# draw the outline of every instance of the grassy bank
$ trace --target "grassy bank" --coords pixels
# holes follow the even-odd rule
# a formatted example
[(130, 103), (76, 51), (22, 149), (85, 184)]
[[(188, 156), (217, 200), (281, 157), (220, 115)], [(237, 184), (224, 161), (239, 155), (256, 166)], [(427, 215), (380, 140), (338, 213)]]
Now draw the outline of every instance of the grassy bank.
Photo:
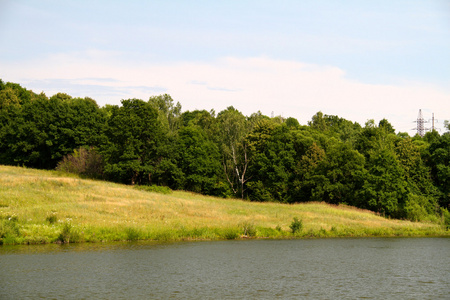
[[(85, 242), (143, 240), (232, 239), (249, 237), (264, 238), (331, 237), (402, 236), (450, 236), (450, 232), (438, 224), (403, 221), (386, 219), (371, 212), (344, 206), (333, 206), (322, 203), (308, 203), (293, 205), (287, 205), (272, 203), (257, 203), (231, 199), (224, 199), (204, 196), (187, 192), (175, 191), (169, 194), (154, 193), (137, 189), (133, 187), (106, 182), (81, 179), (77, 177), (52, 171), (44, 171), (6, 166), (0, 166), (0, 243), (7, 244), (44, 243), (61, 242)], [(297, 225), (298, 230), (292, 234), (293, 223)], [(296, 224), (294, 218), (300, 220)]]

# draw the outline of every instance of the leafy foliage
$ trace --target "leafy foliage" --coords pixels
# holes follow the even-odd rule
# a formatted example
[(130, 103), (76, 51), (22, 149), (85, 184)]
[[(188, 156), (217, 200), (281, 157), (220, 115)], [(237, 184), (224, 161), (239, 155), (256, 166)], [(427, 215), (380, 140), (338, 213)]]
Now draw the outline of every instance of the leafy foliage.
[(440, 193), (439, 200), (441, 206), (446, 208), (450, 208), (450, 133), (446, 133), (438, 138), (432, 141), (429, 147), (428, 165), (431, 167), (431, 174), (433, 181), (435, 185), (438, 189)]
[[(160, 192), (164, 190), (179, 189), (224, 197), (237, 197), (253, 201), (273, 201), (287, 203), (319, 201), (335, 204), (347, 204), (374, 211), (387, 216), (417, 220), (447, 219), (450, 202), (450, 133), (429, 132), (423, 137), (417, 136), (411, 137), (406, 133), (395, 133), (393, 126), (385, 118), (377, 124), (371, 119), (363, 126), (336, 116), (316, 113), (305, 127), (294, 118), (268, 117), (258, 112), (247, 117), (231, 106), (217, 114), (212, 110), (181, 111), (181, 105), (166, 94), (150, 97), (148, 101), (137, 99), (122, 100), (121, 105), (107, 105), (101, 108), (91, 98), (74, 98), (61, 92), (49, 98), (44, 93), (36, 94), (14, 83), (0, 81), (0, 164), (19, 165), (36, 168), (63, 170), (94, 178), (103, 178), (122, 183), (138, 185), (144, 189)], [(240, 232), (236, 227), (230, 230), (231, 239)], [(244, 226), (244, 234), (251, 235), (250, 227)]]
[(90, 178), (103, 178), (103, 163), (102, 156), (92, 147), (87, 149), (82, 147), (79, 148), (75, 149), (73, 153), (65, 156), (58, 164), (56, 168), (58, 170), (66, 172), (78, 174)]
[(216, 144), (209, 140), (203, 130), (197, 126), (188, 126), (180, 129), (179, 134), (179, 149), (183, 149), (180, 154), (180, 168), (184, 175), (183, 188), (195, 192), (213, 195), (221, 195), (227, 191), (220, 188), (225, 183), (222, 179), (222, 169), (220, 163), (220, 154), (219, 149)]
[(247, 181), (246, 173), (249, 164), (248, 147), (245, 137), (249, 130), (250, 125), (243, 114), (231, 106), (218, 114), (217, 119), (220, 128), (218, 135), (220, 138), (219, 143), (222, 156), (222, 162), (226, 177), (235, 195), (244, 198), (245, 185)]
[(171, 194), (172, 192), (173, 191), (169, 188), (165, 186), (147, 185), (136, 185), (135, 187), (140, 190), (142, 190), (150, 192), (154, 192), (164, 194)]
[(66, 155), (70, 153), (77, 147), (88, 145), (94, 146), (100, 142), (104, 124), (104, 117), (94, 100), (87, 98), (73, 98), (64, 94), (57, 94), (49, 99), (44, 95), (33, 95), (32, 101), (21, 100), (21, 105), (10, 105), (1, 110), (0, 147), (0, 162), (13, 165), (25, 165), (30, 167), (51, 169), (56, 167), (57, 163)]
[(294, 234), (301, 231), (303, 228), (303, 221), (298, 219), (299, 218), (295, 217), (294, 218), (292, 222), (289, 227), (292, 231), (293, 235)]
[(163, 138), (161, 125), (158, 121), (158, 112), (153, 106), (139, 99), (131, 99), (127, 100), (122, 100), (122, 107), (116, 106), (112, 108), (111, 114), (106, 131), (107, 143), (102, 146), (102, 151), (105, 161), (105, 175), (110, 179), (116, 181), (134, 184), (141, 183), (152, 183), (152, 175), (155, 171), (158, 161), (158, 148)]

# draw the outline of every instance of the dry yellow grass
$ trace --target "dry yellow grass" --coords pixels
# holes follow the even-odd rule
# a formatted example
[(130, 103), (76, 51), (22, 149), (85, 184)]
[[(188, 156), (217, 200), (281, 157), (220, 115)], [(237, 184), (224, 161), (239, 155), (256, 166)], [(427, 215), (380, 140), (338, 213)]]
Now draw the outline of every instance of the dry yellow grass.
[[(289, 227), (295, 217), (303, 221), (303, 231), (294, 236), (406, 236), (429, 235), (450, 235), (437, 224), (386, 219), (371, 212), (346, 206), (334, 206), (322, 203), (307, 203), (292, 205), (272, 203), (258, 203), (232, 199), (223, 199), (179, 191), (166, 195), (139, 190), (129, 186), (100, 181), (86, 180), (74, 176), (51, 171), (44, 171), (6, 166), (0, 166), (0, 218), (6, 221), (15, 220), (20, 233), (14, 238), (9, 239), (12, 243), (43, 242), (52, 242), (58, 240), (65, 224), (69, 224), (73, 235), (72, 240), (88, 241), (140, 239), (173, 239), (196, 238), (203, 239), (226, 238), (234, 238), (243, 234), (243, 227), (253, 227), (255, 237), (292, 238)], [(56, 222), (51, 223), (48, 218), (54, 214)], [(5, 244), (8, 239), (3, 233)]]

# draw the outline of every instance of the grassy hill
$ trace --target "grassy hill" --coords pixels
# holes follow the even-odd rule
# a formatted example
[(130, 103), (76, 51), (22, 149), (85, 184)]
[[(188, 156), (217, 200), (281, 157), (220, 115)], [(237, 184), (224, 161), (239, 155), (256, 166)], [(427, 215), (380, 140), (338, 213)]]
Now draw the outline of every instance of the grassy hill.
[[(311, 237), (422, 236), (450, 236), (450, 232), (438, 224), (387, 219), (370, 212), (346, 206), (334, 206), (322, 203), (307, 203), (292, 205), (272, 203), (258, 203), (232, 199), (215, 198), (187, 192), (175, 191), (169, 194), (156, 193), (138, 189), (134, 187), (107, 182), (82, 179), (76, 176), (50, 171), (45, 171), (0, 165), (0, 244), (15, 244), (63, 242), (86, 242), (140, 240), (227, 239), (246, 238), (288, 238)], [(294, 234), (291, 229), (295, 217), (299, 221), (295, 224), (300, 228)]]

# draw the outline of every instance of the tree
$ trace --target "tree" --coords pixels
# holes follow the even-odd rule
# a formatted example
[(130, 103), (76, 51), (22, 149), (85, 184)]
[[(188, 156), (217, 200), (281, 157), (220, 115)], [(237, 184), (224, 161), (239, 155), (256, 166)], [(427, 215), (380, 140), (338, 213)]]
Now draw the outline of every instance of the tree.
[(218, 126), (218, 135), (220, 138), (220, 147), (222, 155), (222, 163), (225, 176), (229, 184), (235, 195), (240, 195), (241, 198), (244, 198), (245, 184), (247, 181), (246, 173), (249, 165), (248, 146), (245, 137), (249, 130), (249, 125), (244, 115), (233, 107), (231, 106), (217, 115)]
[(396, 136), (392, 131), (389, 126), (387, 121), (379, 122), (385, 127), (377, 127), (373, 119), (367, 121), (364, 128), (360, 132), (355, 142), (355, 148), (368, 159), (373, 151), (376, 151), (380, 149), (385, 149), (393, 151), (395, 147), (395, 143), (400, 137)]
[(404, 179), (404, 172), (394, 152), (387, 149), (379, 149), (370, 152), (369, 158), (367, 164), (368, 175), (363, 187), (363, 194), (365, 198), (364, 208), (394, 217), (400, 217), (402, 213), (401, 208), (405, 204), (407, 196), (407, 187), (406, 182)]
[(64, 156), (73, 152), (73, 150), (81, 146), (96, 146), (101, 138), (105, 119), (94, 100), (87, 98), (73, 98), (65, 94), (57, 94), (49, 99), (42, 94), (35, 95), (32, 101), (27, 101), (13, 109), (8, 108), (8, 117), (1, 129), (2, 140), (0, 147), (2, 154), (0, 158), (2, 163), (48, 169), (53, 169)]
[[(2, 99), (4, 100), (13, 101), (17, 100), (20, 105), (24, 104), (31, 101), (31, 100), (37, 96), (35, 93), (22, 87), (18, 84), (9, 82), (5, 83), (4, 82), (0, 80), (0, 93), (1, 95), (1, 91), (5, 91), (6, 94), (10, 94), (8, 96), (16, 99), (8, 99), (8, 97)], [(1, 99), (0, 102), (1, 104)]]
[(248, 183), (249, 198), (258, 201), (267, 201), (290, 202), (289, 195), (289, 182), (291, 178), (293, 166), (295, 165), (295, 152), (290, 129), (284, 124), (279, 124), (274, 119), (260, 121), (248, 135), (246, 139), (249, 147), (252, 164), (249, 170), (249, 177), (252, 181)]
[(353, 144), (361, 130), (361, 126), (357, 123), (352, 122), (334, 115), (325, 115), (320, 111), (313, 116), (311, 121), (307, 124), (314, 130), (319, 132), (326, 133), (329, 137), (333, 136), (340, 139), (345, 142), (350, 142)]
[(14, 90), (10, 87), (6, 87), (0, 90), (0, 110), (9, 108), (11, 106), (20, 106), (20, 102), (19, 98)]
[(445, 133), (436, 140), (431, 143), (429, 147), (429, 153), (428, 164), (431, 168), (432, 179), (433, 179), (435, 185), (439, 190), (441, 194), (439, 198), (440, 206), (445, 208), (449, 208), (450, 204), (450, 133)]
[(378, 127), (382, 129), (385, 133), (390, 134), (395, 134), (395, 130), (392, 125), (391, 125), (387, 119), (383, 119), (381, 120), (380, 121)]
[(148, 103), (155, 108), (156, 108), (159, 114), (159, 120), (163, 126), (167, 128), (169, 134), (173, 134), (177, 131), (180, 125), (181, 105), (178, 101), (175, 105), (174, 101), (171, 96), (167, 94), (162, 94), (164, 95), (154, 96), (150, 97)]
[(402, 209), (408, 196), (408, 187), (405, 175), (405, 170), (403, 169), (395, 151), (396, 142), (402, 139), (393, 133), (393, 129), (387, 120), (380, 121), (380, 126), (376, 126), (374, 120), (368, 120), (358, 137), (355, 144), (357, 150), (366, 157), (366, 161), (365, 168), (368, 172), (363, 186), (361, 207), (387, 215), (394, 217), (401, 217), (403, 212)]
[(365, 157), (351, 147), (348, 143), (337, 142), (329, 148), (325, 156), (322, 155), (322, 159), (317, 160), (317, 166), (315, 170), (316, 175), (312, 195), (312, 199), (316, 201), (324, 201), (328, 203), (337, 204), (343, 203), (355, 206), (361, 206), (361, 190), (367, 175), (365, 168)]
[(209, 139), (217, 143), (219, 142), (218, 132), (219, 132), (214, 110), (209, 111), (203, 110), (196, 110), (192, 111), (188, 111), (184, 112), (181, 116), (181, 123), (180, 121), (182, 127), (192, 126), (196, 126), (200, 127)]
[(308, 121), (308, 125), (312, 128), (316, 130), (323, 131), (327, 130), (327, 126), (323, 113), (320, 111), (313, 116), (311, 121)]
[(300, 125), (297, 119), (290, 117), (286, 119), (286, 125), (290, 128), (298, 129), (300, 126)]
[(219, 148), (212, 141), (208, 140), (207, 136), (201, 128), (197, 126), (182, 127), (179, 131), (178, 149), (180, 149), (180, 157), (179, 162), (180, 168), (184, 175), (183, 188), (190, 191), (211, 195), (224, 196), (228, 195), (225, 188), (227, 182), (222, 182), (221, 178), (222, 172)]
[(312, 143), (297, 162), (294, 172), (295, 175), (292, 181), (292, 189), (291, 193), (294, 200), (293, 202), (304, 202), (313, 200), (312, 198), (313, 192), (317, 182), (318, 176), (317, 170), (319, 165), (321, 161), (325, 159), (325, 151), (314, 142)]
[(404, 208), (404, 213), (405, 217), (411, 220), (420, 220), (437, 213), (438, 201), (440, 195), (439, 191), (433, 183), (431, 172), (431, 168), (427, 166), (425, 161), (426, 157), (430, 157), (429, 152), (429, 144), (422, 140), (418, 141), (414, 141), (410, 138), (404, 138), (397, 141), (395, 151), (401, 166), (403, 168), (408, 189), (408, 196)]
[(160, 158), (158, 155), (158, 147), (162, 139), (162, 127), (158, 119), (158, 110), (148, 103), (138, 99), (121, 100), (122, 107), (114, 106), (112, 109), (112, 114), (108, 122), (106, 133), (108, 140), (103, 146), (103, 153), (106, 165), (104, 171), (107, 177), (115, 181), (134, 184), (141, 183), (152, 183), (152, 175)]
[(411, 138), (407, 138), (396, 141), (395, 152), (399, 162), (404, 171), (405, 177), (410, 187), (411, 192), (429, 196), (436, 196), (436, 190), (432, 183), (431, 174), (431, 170), (425, 163), (422, 157), (420, 148), (418, 144), (413, 142)]
[(404, 139), (409, 138), (410, 138), (409, 134), (406, 132), (400, 132), (396, 135), (399, 137)]

